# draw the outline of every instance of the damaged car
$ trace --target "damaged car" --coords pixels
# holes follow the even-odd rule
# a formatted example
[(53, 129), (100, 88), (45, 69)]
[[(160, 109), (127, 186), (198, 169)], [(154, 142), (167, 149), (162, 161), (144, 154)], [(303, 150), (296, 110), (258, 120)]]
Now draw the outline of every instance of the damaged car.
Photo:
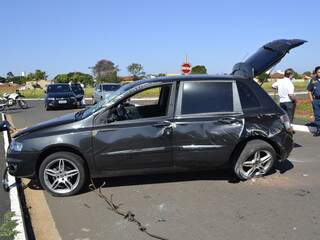
[[(38, 124), (17, 133), (13, 138), (7, 153), (8, 170), (13, 176), (39, 179), (41, 186), (55, 196), (68, 196), (78, 193), (89, 178), (94, 178), (170, 172), (204, 170), (223, 168), (232, 169), (235, 175), (242, 180), (265, 175), (271, 170), (275, 162), (285, 160), (289, 155), (293, 147), (293, 134), (288, 116), (277, 105), (273, 100), (252, 78), (268, 70), (278, 62), (293, 48), (301, 45), (306, 41), (294, 39), (292, 40), (277, 40), (266, 44), (244, 62), (235, 65), (230, 75), (193, 75), (155, 78), (136, 81), (123, 86), (92, 107)], [(135, 96), (153, 88), (157, 94), (156, 100), (139, 102), (139, 105), (131, 101)]]

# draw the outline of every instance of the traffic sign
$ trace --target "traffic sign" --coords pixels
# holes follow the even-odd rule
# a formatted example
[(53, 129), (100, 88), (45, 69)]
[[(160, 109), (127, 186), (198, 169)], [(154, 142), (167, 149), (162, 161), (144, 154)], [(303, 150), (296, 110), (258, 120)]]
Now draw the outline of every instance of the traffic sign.
[(181, 71), (183, 75), (187, 75), (191, 73), (191, 69), (192, 67), (190, 63), (186, 62), (182, 64), (181, 67)]

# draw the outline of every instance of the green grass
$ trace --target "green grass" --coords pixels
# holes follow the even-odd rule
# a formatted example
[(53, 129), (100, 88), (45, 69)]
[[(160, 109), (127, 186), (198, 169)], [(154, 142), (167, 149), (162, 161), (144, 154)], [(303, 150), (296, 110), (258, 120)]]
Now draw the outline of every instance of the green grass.
[[(294, 82), (295, 90), (296, 91), (306, 91), (308, 81), (300, 81), (302, 82), (298, 81), (300, 82)], [(262, 86), (262, 88), (269, 92), (271, 91), (275, 91), (272, 88), (272, 82), (265, 82)]]

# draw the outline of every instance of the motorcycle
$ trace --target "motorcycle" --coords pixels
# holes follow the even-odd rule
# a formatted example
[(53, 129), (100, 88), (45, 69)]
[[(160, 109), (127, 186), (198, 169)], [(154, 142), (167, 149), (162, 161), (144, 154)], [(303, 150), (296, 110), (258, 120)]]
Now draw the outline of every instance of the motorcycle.
[(25, 109), (28, 108), (27, 102), (20, 98), (23, 97), (19, 91), (18, 90), (14, 93), (4, 93), (2, 98), (1, 96), (0, 99), (0, 111), (2, 111), (6, 110), (6, 108), (18, 105), (21, 109)]

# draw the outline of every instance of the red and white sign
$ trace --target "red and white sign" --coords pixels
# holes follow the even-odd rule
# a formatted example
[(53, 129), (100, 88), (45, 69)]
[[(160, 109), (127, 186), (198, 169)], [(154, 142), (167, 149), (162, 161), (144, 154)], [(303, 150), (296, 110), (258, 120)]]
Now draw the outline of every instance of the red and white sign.
[(191, 69), (192, 67), (190, 63), (185, 62), (185, 64), (184, 62), (181, 66), (181, 71), (183, 75), (187, 75), (191, 73)]

